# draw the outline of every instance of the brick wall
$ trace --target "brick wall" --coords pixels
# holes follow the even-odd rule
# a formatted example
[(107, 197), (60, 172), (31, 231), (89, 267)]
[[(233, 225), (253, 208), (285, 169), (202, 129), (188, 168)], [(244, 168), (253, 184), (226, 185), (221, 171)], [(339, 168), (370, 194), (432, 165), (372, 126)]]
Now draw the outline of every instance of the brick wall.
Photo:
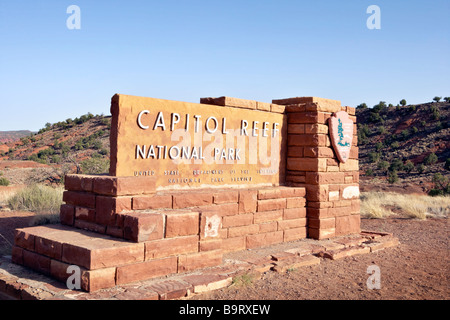
[[(339, 101), (312, 97), (308, 98), (294, 98), (272, 101), (276, 103), (285, 105), (288, 119), (287, 163), (286, 184), (293, 186), (304, 186), (306, 190), (308, 227), (308, 237), (318, 239), (328, 238), (347, 234), (358, 233), (360, 229), (359, 200), (359, 175), (356, 118), (354, 108), (348, 107), (342, 107)], [(328, 120), (334, 112), (346, 111), (354, 122), (353, 143), (349, 159), (345, 163), (339, 162), (331, 145), (329, 134)]]

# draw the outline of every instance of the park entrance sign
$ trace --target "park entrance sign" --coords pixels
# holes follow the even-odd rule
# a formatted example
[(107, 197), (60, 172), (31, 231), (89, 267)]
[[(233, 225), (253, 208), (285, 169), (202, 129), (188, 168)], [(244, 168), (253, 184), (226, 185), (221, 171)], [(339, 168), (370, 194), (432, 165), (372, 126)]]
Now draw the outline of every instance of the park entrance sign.
[(309, 238), (318, 239), (331, 238), (360, 232), (358, 154), (355, 109), (341, 106), (339, 101), (313, 97), (300, 97), (276, 100), (269, 103), (225, 97), (201, 99), (199, 104), (116, 94), (111, 100), (110, 175), (66, 175), (63, 202), (60, 211), (60, 224), (17, 229), (12, 254), (13, 261), (65, 282), (71, 274), (67, 272), (75, 265), (81, 269), (81, 289), (91, 291), (167, 275), (221, 265), (224, 253)]
[(123, 95), (117, 95), (112, 98), (111, 157), (111, 175), (118, 176), (155, 177), (157, 189), (196, 187), (221, 187), (235, 185), (279, 185), (284, 175), (286, 157), (281, 148), (285, 141), (287, 132), (286, 121), (283, 114), (267, 111), (180, 102)]

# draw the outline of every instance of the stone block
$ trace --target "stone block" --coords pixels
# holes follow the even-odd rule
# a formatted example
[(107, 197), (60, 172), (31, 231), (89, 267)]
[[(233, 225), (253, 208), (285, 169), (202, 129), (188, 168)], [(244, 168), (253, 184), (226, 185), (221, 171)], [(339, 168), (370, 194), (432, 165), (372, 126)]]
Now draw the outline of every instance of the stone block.
[(164, 218), (162, 214), (156, 213), (134, 213), (131, 215), (126, 215), (124, 219), (124, 238), (136, 242), (141, 242), (159, 239), (162, 239), (164, 234)]
[(176, 237), (180, 236), (197, 235), (199, 232), (199, 212), (178, 212), (174, 211), (166, 214), (165, 235), (166, 238)]
[(168, 209), (172, 209), (172, 195), (148, 195), (146, 196), (137, 196), (133, 197), (132, 204), (132, 210), (140, 210), (163, 209), (161, 208)]
[(116, 276), (116, 285), (121, 285), (137, 281), (146, 280), (151, 278), (173, 274), (177, 272), (177, 257), (172, 257), (164, 258), (162, 259), (150, 260), (143, 262), (126, 265), (117, 267)]

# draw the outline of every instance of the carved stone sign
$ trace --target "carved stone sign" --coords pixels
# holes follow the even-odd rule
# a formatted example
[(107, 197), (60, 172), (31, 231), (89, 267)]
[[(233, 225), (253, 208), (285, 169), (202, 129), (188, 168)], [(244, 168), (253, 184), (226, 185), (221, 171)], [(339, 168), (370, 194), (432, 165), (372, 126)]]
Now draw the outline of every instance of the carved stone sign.
[(329, 118), (329, 127), (330, 137), (331, 143), (334, 149), (339, 160), (344, 163), (349, 159), (351, 146), (352, 146), (353, 134), (353, 121), (349, 117), (348, 113), (344, 111), (340, 111), (333, 114), (333, 116)]
[(286, 136), (285, 114), (257, 110), (173, 101), (124, 95), (115, 95), (112, 100), (111, 109), (112, 118), (111, 133), (111, 156), (110, 175), (119, 176), (155, 177), (158, 189), (243, 185), (278, 185), (282, 182), (285, 168), (285, 150), (281, 150)]

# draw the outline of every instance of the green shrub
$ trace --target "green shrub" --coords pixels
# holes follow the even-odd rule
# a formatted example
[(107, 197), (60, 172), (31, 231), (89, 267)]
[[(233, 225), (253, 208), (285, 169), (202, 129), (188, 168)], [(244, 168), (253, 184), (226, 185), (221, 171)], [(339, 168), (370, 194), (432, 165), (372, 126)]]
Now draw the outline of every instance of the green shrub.
[(409, 160), (407, 161), (406, 162), (404, 166), (404, 170), (408, 173), (410, 173), (414, 168), (414, 164)]
[(405, 106), (407, 103), (405, 99), (403, 99), (400, 101), (400, 105)]
[(372, 169), (371, 170), (370, 168), (366, 170), (365, 175), (368, 176), (373, 176), (374, 173)]
[(380, 169), (384, 171), (386, 171), (389, 167), (390, 165), (388, 161), (382, 161), (378, 163), (378, 169)]
[(395, 141), (391, 143), (391, 148), (395, 149), (399, 148), (399, 143), (396, 141)]
[(10, 182), (7, 178), (1, 177), (0, 178), (0, 186), (7, 186), (11, 183)]
[(380, 157), (380, 153), (376, 152), (371, 152), (368, 154), (369, 160), (371, 163), (375, 163), (379, 161)]
[(96, 157), (92, 157), (92, 158), (85, 160), (80, 163), (82, 170), (83, 174), (99, 174), (108, 173), (109, 169), (109, 159), (107, 159)]
[(399, 178), (398, 177), (397, 171), (393, 170), (395, 171), (391, 171), (388, 176), (388, 179), (387, 179), (390, 184), (394, 184), (394, 183), (398, 182)]
[(424, 164), (420, 164), (417, 166), (417, 170), (419, 173), (423, 173), (425, 171), (425, 167)]
[(389, 170), (392, 174), (392, 172), (402, 171), (404, 169), (404, 165), (401, 159), (396, 159), (390, 164), (389, 169)]
[(377, 152), (379, 152), (383, 147), (383, 143), (380, 141), (376, 143), (375, 147)]
[(445, 164), (444, 168), (447, 170), (450, 170), (450, 158), (447, 158)]
[(438, 102), (443, 98), (441, 97), (436, 96), (436, 97), (433, 98), (433, 101)]
[(434, 184), (434, 189), (430, 190), (429, 195), (433, 196), (444, 195), (450, 194), (450, 186), (449, 179), (441, 174), (442, 173), (435, 173), (432, 180)]
[(435, 164), (438, 160), (438, 158), (435, 153), (430, 153), (426, 158), (425, 156), (424, 163), (426, 165), (431, 165)]

